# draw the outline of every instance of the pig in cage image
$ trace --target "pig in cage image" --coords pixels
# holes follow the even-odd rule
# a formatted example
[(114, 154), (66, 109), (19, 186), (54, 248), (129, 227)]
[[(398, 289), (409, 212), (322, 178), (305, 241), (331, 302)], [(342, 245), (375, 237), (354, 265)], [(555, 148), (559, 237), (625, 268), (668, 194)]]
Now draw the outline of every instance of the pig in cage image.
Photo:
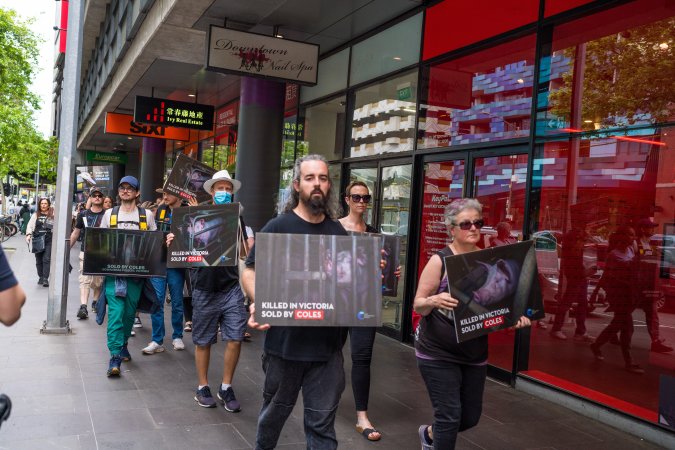
[(190, 208), (190, 212), (184, 214), (177, 214), (176, 221), (179, 231), (176, 242), (181, 250), (185, 250), (202, 256), (205, 264), (209, 266), (216, 265), (236, 265), (238, 257), (238, 231), (239, 219), (236, 214), (225, 214), (222, 207), (212, 208), (207, 207), (196, 209)]

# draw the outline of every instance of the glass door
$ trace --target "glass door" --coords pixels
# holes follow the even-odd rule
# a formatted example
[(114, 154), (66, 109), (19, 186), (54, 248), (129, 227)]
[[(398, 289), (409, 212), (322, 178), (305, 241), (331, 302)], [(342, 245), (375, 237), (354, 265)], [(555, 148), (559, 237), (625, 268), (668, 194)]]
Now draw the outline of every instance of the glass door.
[[(471, 195), (479, 200), (483, 207), (483, 218), (486, 225), (481, 229), (482, 239), (479, 245), (486, 248), (515, 243), (522, 240), (525, 216), (526, 186), (528, 163), (528, 156), (524, 148), (512, 148), (505, 151), (486, 153), (472, 157), (472, 184)], [(515, 339), (515, 331), (506, 329), (489, 334), (489, 364), (512, 373)]]

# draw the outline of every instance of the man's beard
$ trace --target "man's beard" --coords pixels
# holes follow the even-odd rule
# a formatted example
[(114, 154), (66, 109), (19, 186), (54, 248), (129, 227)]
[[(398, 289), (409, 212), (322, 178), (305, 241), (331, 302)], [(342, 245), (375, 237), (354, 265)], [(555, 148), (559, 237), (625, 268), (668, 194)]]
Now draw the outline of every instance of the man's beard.
[[(303, 198), (301, 195), (300, 199), (304, 206), (306, 206), (310, 210), (313, 215), (327, 214), (328, 210), (328, 195), (324, 195), (322, 191), (317, 190), (312, 192), (308, 198)], [(315, 196), (313, 195), (320, 192), (321, 196)]]

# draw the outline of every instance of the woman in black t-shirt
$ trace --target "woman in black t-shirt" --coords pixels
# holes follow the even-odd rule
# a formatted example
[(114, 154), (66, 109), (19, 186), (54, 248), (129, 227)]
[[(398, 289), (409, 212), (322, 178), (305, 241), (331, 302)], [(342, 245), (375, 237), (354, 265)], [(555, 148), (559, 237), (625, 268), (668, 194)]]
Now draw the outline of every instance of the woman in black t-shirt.
[[(457, 433), (475, 426), (479, 420), (482, 408), (482, 399), (486, 374), (488, 347), (487, 335), (461, 343), (457, 341), (451, 312), (459, 303), (448, 292), (442, 257), (480, 250), (477, 245), (481, 239), (480, 229), (483, 225), (482, 206), (476, 199), (456, 199), (445, 208), (445, 222), (452, 242), (432, 257), (421, 274), (414, 302), (414, 309), (422, 317), (415, 333), (415, 348), (419, 369), (426, 385), (434, 410), (434, 426), (422, 425), (418, 430), (423, 449), (454, 449)], [(530, 320), (522, 316), (514, 328), (529, 326)]]
[[(370, 384), (370, 369), (373, 347), (376, 331), (376, 327), (353, 327), (349, 329), (352, 364), (352, 388), (356, 407), (357, 419), (356, 430), (370, 441), (377, 441), (381, 439), (381, 433), (375, 429), (368, 419), (367, 412)], [(377, 232), (377, 230), (366, 223), (363, 217), (372, 198), (366, 183), (355, 181), (348, 185), (346, 190), (345, 201), (349, 209), (349, 215), (338, 220), (347, 231), (366, 232)]]
[[(32, 216), (27, 227), (26, 234), (26, 240), (29, 244), (34, 239), (40, 238), (44, 235), (44, 248), (39, 252), (34, 252), (36, 260), (36, 266), (39, 279), (37, 283), (47, 288), (50, 271), (51, 245), (53, 224), (54, 224), (54, 212), (51, 206), (50, 200), (46, 198), (39, 199), (38, 209)], [(37, 240), (33, 242), (34, 247), (38, 242)]]

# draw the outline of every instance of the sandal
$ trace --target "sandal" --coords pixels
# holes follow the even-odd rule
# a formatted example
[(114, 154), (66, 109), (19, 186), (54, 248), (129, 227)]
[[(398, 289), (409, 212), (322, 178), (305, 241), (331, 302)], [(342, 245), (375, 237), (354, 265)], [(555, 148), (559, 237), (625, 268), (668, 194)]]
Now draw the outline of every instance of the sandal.
[[(380, 440), (382, 435), (379, 431), (373, 428), (364, 428), (358, 425), (356, 425), (356, 429), (363, 437), (369, 441), (378, 441)], [(376, 433), (379, 435), (376, 437), (371, 437), (372, 433)]]

